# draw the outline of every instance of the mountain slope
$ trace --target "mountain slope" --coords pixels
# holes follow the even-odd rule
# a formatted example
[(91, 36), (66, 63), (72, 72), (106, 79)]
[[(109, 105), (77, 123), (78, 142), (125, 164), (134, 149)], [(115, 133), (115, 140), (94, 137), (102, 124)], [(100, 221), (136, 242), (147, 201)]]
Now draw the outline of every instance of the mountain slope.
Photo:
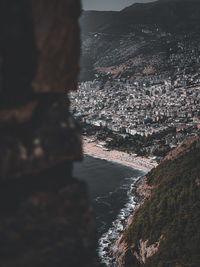
[(146, 75), (159, 73), (174, 72), (174, 68), (170, 62), (170, 57), (177, 53), (180, 43), (185, 50), (190, 43), (195, 49), (199, 43), (200, 17), (199, 18), (200, 8), (200, 2), (195, 0), (162, 0), (160, 1), (143, 4), (135, 4), (119, 12), (100, 12), (92, 11), (84, 12), (80, 21), (82, 28), (82, 36), (83, 44), (81, 66), (82, 64), (81, 80), (85, 80), (94, 79), (94, 77), (109, 76), (116, 78), (129, 78), (134, 79), (138, 74)]
[[(186, 149), (184, 154), (184, 145), (181, 152), (173, 153), (171, 160), (168, 158), (155, 169), (150, 172), (147, 176), (147, 182), (153, 188), (151, 197), (144, 202), (135, 214), (132, 222), (121, 237), (120, 246), (124, 248), (117, 254), (115, 250), (115, 257), (117, 257), (117, 262), (116, 266), (124, 266), (128, 267), (143, 266), (153, 267), (158, 266), (166, 267), (173, 266), (185, 266), (196, 267), (200, 266), (200, 257), (199, 253), (200, 241), (200, 215), (199, 211), (200, 205), (200, 144), (199, 139), (190, 143), (190, 150), (188, 153), (188, 146), (185, 144)], [(175, 153), (177, 156), (175, 159)]]

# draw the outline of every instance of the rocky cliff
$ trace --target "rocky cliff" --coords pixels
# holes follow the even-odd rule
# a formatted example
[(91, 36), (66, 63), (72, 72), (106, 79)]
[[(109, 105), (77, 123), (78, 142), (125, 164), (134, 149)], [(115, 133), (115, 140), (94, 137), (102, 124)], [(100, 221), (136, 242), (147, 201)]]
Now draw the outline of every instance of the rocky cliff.
[(33, 1), (17, 0), (1, 0), (0, 5), (0, 240), (0, 265), (6, 267), (25, 266), (29, 267), (62, 266), (95, 266), (94, 262), (96, 242), (94, 222), (88, 198), (86, 185), (73, 178), (72, 170), (73, 162), (82, 158), (80, 130), (69, 112), (69, 104), (67, 92), (76, 89), (79, 66), (80, 42), (78, 21), (80, 13), (80, 0), (39, 0)]
[(148, 175), (138, 182), (135, 193), (140, 197), (140, 204), (130, 219), (124, 232), (111, 249), (111, 254), (113, 260), (111, 266), (126, 266), (130, 267), (141, 266), (192, 266), (197, 267), (200, 263), (200, 259), (198, 251), (200, 231), (198, 226), (200, 221), (199, 210), (200, 200), (199, 196), (200, 152), (200, 139), (196, 137), (188, 140), (168, 155), (158, 167), (151, 171)]

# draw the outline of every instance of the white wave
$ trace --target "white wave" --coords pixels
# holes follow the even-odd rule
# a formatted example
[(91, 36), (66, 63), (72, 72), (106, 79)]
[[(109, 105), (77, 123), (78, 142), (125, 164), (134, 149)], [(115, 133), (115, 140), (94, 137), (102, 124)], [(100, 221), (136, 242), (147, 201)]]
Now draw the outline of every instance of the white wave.
[(105, 233), (103, 234), (99, 240), (99, 245), (98, 252), (101, 262), (107, 266), (111, 266), (110, 263), (111, 259), (109, 253), (109, 248), (117, 238), (119, 238), (121, 234), (124, 230), (128, 219), (134, 210), (137, 204), (132, 193), (132, 189), (135, 184), (143, 175), (136, 178), (130, 178), (132, 179), (132, 183), (128, 190), (127, 194), (129, 198), (128, 202), (125, 204), (124, 208), (121, 209), (118, 215), (116, 220), (112, 223), (112, 227)]

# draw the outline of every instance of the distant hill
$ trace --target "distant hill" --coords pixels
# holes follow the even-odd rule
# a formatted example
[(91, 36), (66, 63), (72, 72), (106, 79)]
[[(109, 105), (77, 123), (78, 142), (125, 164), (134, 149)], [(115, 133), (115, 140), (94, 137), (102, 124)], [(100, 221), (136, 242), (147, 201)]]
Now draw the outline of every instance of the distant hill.
[(156, 24), (163, 27), (169, 31), (172, 32), (180, 31), (195, 30), (199, 29), (200, 18), (198, 14), (200, 10), (200, 2), (195, 0), (161, 0), (156, 2), (145, 4), (135, 4), (125, 9), (121, 12), (124, 16), (124, 12), (125, 13), (130, 15), (129, 22), (134, 23)]
[[(82, 35), (83, 45), (81, 66), (83, 70), (80, 79), (85, 80), (91, 79), (98, 75), (110, 73), (112, 77), (133, 77), (138, 72), (143, 72), (147, 66), (151, 65), (152, 74), (163, 68), (163, 64), (170, 55), (171, 48), (175, 47), (177, 43), (186, 39), (199, 42), (200, 22), (200, 1), (194, 0), (161, 0), (156, 2), (136, 4), (126, 8), (119, 12), (108, 12), (84, 11), (80, 22), (82, 30)], [(163, 71), (167, 71), (171, 66), (165, 66)], [(138, 57), (142, 61), (138, 62)]]
[[(185, 31), (190, 30), (195, 30), (200, 28), (199, 21), (200, 23), (200, 18), (199, 14), (200, 10), (200, 2), (197, 0), (161, 0), (156, 2), (144, 3), (136, 3), (131, 6), (126, 8), (119, 12), (97, 11), (84, 11), (83, 15), (80, 21), (82, 26), (83, 32), (86, 33), (91, 31), (95, 32), (95, 31), (104, 33), (108, 32), (112, 33), (111, 29), (116, 32), (120, 33), (122, 26), (126, 26), (123, 30), (127, 31), (131, 29), (131, 25), (136, 24), (156, 24), (165, 27), (169, 30), (173, 32), (174, 31), (181, 30)], [(116, 26), (120, 26), (120, 28), (115, 28)]]

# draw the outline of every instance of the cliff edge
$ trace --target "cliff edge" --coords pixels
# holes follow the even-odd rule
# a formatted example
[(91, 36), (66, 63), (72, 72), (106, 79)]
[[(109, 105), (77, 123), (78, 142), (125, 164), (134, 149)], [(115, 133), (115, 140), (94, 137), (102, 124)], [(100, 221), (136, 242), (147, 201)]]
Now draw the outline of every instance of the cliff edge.
[(143, 266), (192, 266), (196, 267), (200, 265), (200, 258), (198, 250), (200, 243), (200, 232), (199, 230), (200, 216), (199, 212), (200, 202), (200, 141), (199, 137), (195, 137), (186, 141), (179, 147), (170, 153), (157, 168), (153, 169), (149, 174), (140, 181), (136, 190), (142, 201), (140, 207), (136, 210), (124, 232), (111, 249), (113, 257), (113, 261), (111, 266), (124, 266), (128, 267)]

